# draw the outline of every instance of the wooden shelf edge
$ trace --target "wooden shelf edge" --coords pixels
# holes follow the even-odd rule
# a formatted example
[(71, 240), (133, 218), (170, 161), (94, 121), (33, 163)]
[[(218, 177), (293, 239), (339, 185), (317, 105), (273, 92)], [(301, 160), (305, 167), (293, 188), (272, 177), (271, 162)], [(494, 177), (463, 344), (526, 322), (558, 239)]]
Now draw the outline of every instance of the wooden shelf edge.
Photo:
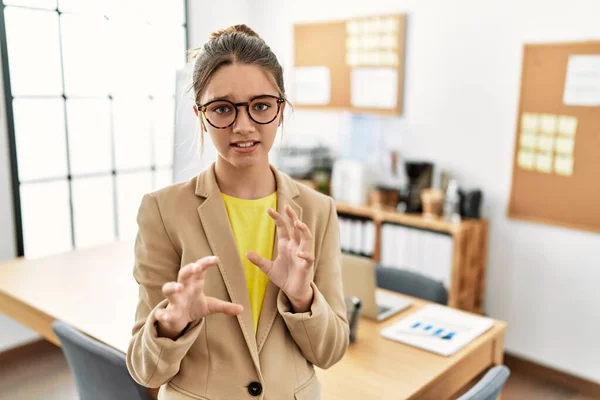
[(338, 213), (346, 214), (364, 218), (372, 219), (377, 223), (396, 223), (423, 229), (432, 230), (450, 234), (453, 235), (479, 221), (480, 220), (463, 220), (458, 224), (454, 224), (441, 218), (427, 218), (420, 214), (411, 214), (399, 212), (391, 209), (381, 209), (368, 206), (356, 206), (341, 202), (336, 201), (336, 206)]

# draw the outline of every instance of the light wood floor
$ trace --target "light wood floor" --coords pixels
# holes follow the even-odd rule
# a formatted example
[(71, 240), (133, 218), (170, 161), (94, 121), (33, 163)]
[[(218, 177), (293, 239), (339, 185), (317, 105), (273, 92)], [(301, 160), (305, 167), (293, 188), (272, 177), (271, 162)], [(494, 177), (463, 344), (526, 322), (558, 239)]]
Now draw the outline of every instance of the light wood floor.
[[(0, 357), (0, 400), (74, 400), (78, 399), (74, 381), (71, 375), (66, 361), (60, 349), (49, 343), (36, 347), (36, 353), (27, 354), (15, 361), (7, 362)], [(529, 377), (521, 373), (512, 372), (503, 392), (503, 400), (591, 400), (592, 398), (581, 395), (552, 383)]]

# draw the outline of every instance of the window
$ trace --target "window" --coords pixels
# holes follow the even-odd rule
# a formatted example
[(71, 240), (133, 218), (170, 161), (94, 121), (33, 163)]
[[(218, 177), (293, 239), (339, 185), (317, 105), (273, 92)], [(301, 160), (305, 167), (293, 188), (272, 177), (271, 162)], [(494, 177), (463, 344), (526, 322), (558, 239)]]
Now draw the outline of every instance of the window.
[(136, 215), (143, 194), (172, 183), (175, 71), (184, 67), (187, 44), (185, 1), (166, 2), (155, 0), (4, 0), (0, 6), (0, 41), (16, 207), (18, 254), (31, 258), (121, 240), (133, 240), (137, 230)]

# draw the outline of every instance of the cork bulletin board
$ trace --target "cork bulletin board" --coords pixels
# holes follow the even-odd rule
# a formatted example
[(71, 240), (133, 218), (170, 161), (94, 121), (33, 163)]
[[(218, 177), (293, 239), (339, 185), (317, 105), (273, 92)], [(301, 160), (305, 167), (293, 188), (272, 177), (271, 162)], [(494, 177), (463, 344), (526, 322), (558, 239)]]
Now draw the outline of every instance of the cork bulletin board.
[(524, 45), (521, 80), (521, 88), (513, 164), (512, 187), (508, 210), (508, 217), (589, 231), (600, 232), (600, 40), (575, 43), (538, 44)]
[[(313, 68), (322, 69), (315, 74), (324, 74), (315, 81), (302, 81), (298, 85), (307, 92), (307, 102), (296, 101), (295, 106), (299, 108), (340, 110), (387, 115), (401, 115), (403, 106), (405, 41), (405, 14), (374, 16), (329, 22), (298, 24), (294, 25), (294, 71)], [(324, 86), (318, 79), (324, 79), (327, 83), (326, 94), (311, 100), (310, 83), (315, 92), (321, 90)]]

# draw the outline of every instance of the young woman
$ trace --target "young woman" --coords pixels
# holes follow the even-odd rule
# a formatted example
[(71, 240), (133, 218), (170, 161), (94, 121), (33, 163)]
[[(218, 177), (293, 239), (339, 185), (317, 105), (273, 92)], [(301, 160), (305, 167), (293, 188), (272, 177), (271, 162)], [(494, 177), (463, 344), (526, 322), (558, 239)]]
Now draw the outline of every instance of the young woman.
[(334, 200), (296, 182), (270, 165), (268, 154), (282, 120), (286, 102), (282, 69), (276, 57), (264, 41), (247, 26), (237, 25), (213, 34), (195, 57), (193, 73), (194, 110), (202, 130), (208, 133), (218, 152), (217, 161), (200, 175), (185, 183), (174, 185), (144, 196), (138, 214), (139, 229), (135, 247), (134, 277), (139, 284), (139, 300), (132, 337), (127, 354), (127, 365), (133, 378), (142, 385), (155, 388), (160, 386), (159, 399), (269, 399), (319, 399), (321, 390), (312, 365), (327, 369), (343, 357), (349, 341), (349, 331), (342, 288), (338, 221)]

